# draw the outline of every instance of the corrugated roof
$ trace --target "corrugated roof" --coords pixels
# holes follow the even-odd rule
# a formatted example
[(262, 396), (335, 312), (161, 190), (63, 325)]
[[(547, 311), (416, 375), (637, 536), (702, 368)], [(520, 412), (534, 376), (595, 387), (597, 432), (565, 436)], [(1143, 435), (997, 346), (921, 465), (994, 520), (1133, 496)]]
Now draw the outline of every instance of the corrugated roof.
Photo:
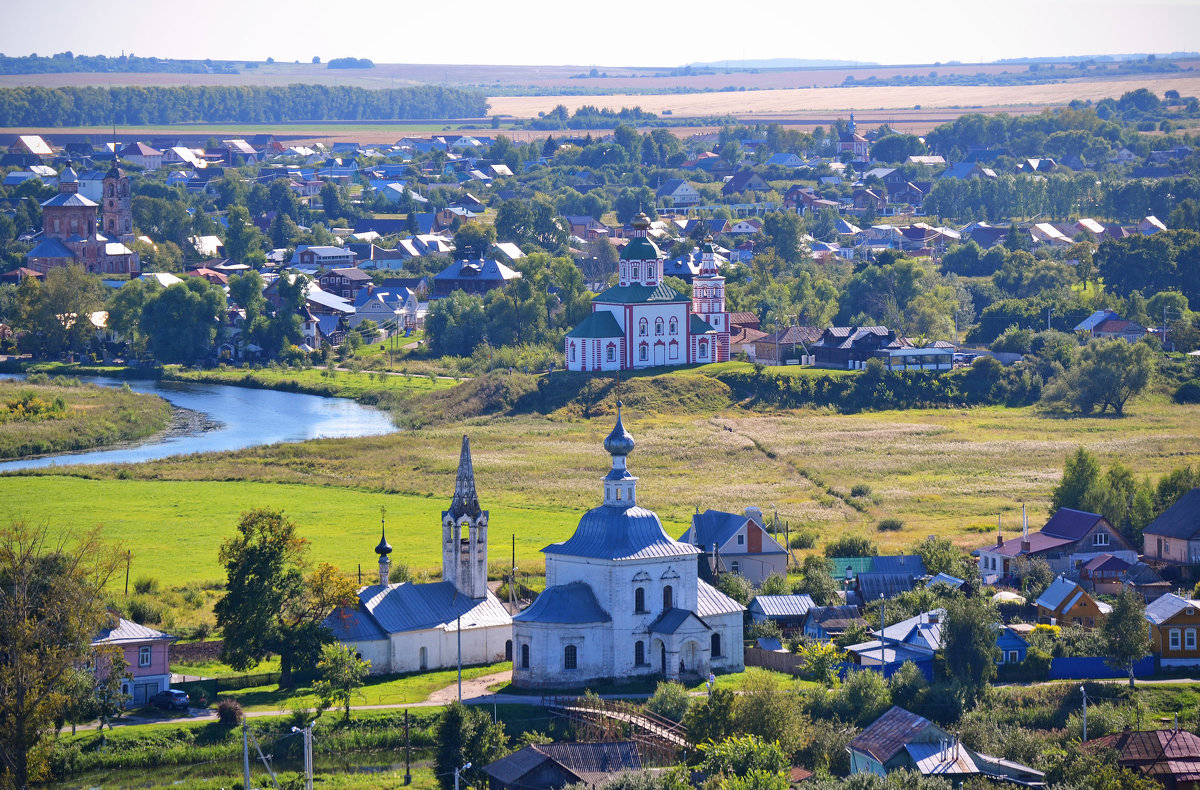
[(51, 207), (98, 207), (98, 204), (83, 195), (76, 192), (70, 193), (60, 193), (41, 203), (42, 208)]
[(486, 766), (484, 770), (489, 776), (506, 785), (518, 785), (521, 779), (547, 761), (552, 762), (584, 783), (597, 786), (616, 773), (641, 770), (642, 763), (635, 744), (630, 742), (579, 743), (566, 742), (560, 743), (530, 745)]
[(708, 630), (713, 630), (689, 609), (673, 608), (667, 610), (649, 626), (649, 632), (664, 634), (673, 634), (690, 619), (694, 618)]
[(355, 608), (342, 606), (336, 609), (325, 620), (323, 624), (332, 632), (335, 639), (341, 642), (378, 641), (386, 639), (387, 635), (373, 619), (370, 615)]
[(549, 545), (543, 549), (543, 553), (613, 560), (639, 559), (653, 557), (681, 557), (694, 556), (701, 552), (693, 546), (676, 541), (666, 534), (657, 515), (641, 507), (622, 507), (602, 505), (587, 512), (582, 518), (574, 534), (566, 541)]
[(881, 763), (885, 763), (927, 728), (931, 726), (930, 722), (922, 717), (894, 705), (850, 742), (849, 748), (868, 754)]
[(744, 514), (730, 513), (709, 509), (701, 513), (693, 514), (691, 527), (679, 538), (683, 542), (693, 544), (704, 550), (709, 550), (715, 544), (720, 547), (730, 540), (745, 524), (749, 517)]
[(112, 626), (101, 631), (93, 641), (93, 644), (117, 644), (134, 642), (157, 641), (161, 640), (174, 641), (178, 637), (171, 636), (161, 631), (121, 618), (117, 618), (117, 622)]
[(607, 310), (597, 310), (584, 319), (579, 325), (567, 333), (567, 337), (578, 338), (623, 338), (624, 333), (613, 314)]
[[(458, 592), (452, 583), (444, 582), (417, 584), (406, 582), (386, 586), (374, 585), (365, 587), (359, 591), (359, 613), (369, 615), (383, 632), (393, 633), (440, 628), (453, 631), (460, 616), (463, 629), (511, 624), (511, 617), (497, 598), (490, 591), (484, 599), (475, 599)], [(332, 628), (337, 625), (327, 618), (326, 625)]]
[(698, 315), (691, 313), (689, 316), (689, 330), (692, 335), (697, 335), (717, 332), (714, 328)]
[(1064, 538), (1074, 541), (1080, 540), (1095, 526), (1097, 522), (1103, 519), (1102, 515), (1068, 508), (1060, 508), (1042, 528), (1041, 533), (1058, 538)]
[(583, 582), (578, 581), (567, 584), (551, 586), (537, 596), (533, 604), (514, 617), (514, 621), (525, 622), (560, 623), (586, 623), (611, 622), (611, 618), (599, 604), (590, 586)]
[(1200, 488), (1193, 488), (1145, 528), (1144, 534), (1180, 539), (1192, 539), (1200, 530)]
[(750, 602), (750, 611), (758, 611), (769, 617), (787, 617), (804, 616), (815, 605), (813, 599), (808, 594), (800, 594), (796, 595), (758, 595)]
[(701, 618), (718, 615), (746, 611), (744, 607), (702, 579), (698, 580), (696, 613)]
[(631, 284), (623, 286), (619, 285), (609, 288), (594, 298), (593, 302), (606, 303), (633, 304), (655, 302), (689, 302), (688, 298), (666, 285), (651, 286), (636, 284)]
[(1145, 616), (1148, 621), (1157, 625), (1161, 625), (1189, 607), (1194, 608), (1200, 608), (1200, 602), (1183, 598), (1172, 593), (1167, 593), (1148, 604), (1145, 609)]
[(904, 747), (916, 765), (918, 771), (924, 775), (940, 775), (973, 774), (979, 773), (979, 769), (966, 749), (952, 742), (944, 744), (939, 742), (923, 742), (919, 743), (908, 743)]

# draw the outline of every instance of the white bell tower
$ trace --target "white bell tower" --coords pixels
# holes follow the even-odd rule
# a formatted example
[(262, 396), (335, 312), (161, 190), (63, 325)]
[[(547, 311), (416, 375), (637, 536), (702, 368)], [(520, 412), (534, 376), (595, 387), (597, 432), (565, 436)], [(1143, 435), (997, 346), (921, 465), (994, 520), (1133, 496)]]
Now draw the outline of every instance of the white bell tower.
[(443, 543), (443, 581), (452, 583), (460, 593), (475, 599), (484, 599), (487, 594), (487, 542), (488, 512), (481, 510), (477, 497), (468, 437), (464, 434), (454, 494), (450, 509), (442, 513)]

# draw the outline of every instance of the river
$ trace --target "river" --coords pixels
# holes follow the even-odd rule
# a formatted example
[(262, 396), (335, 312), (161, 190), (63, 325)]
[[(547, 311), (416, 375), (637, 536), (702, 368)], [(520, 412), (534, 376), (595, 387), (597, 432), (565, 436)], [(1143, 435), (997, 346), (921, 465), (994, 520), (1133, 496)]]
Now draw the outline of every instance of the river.
[[(161, 435), (131, 446), (64, 454), (0, 463), (0, 472), (44, 467), (87, 464), (136, 463), (184, 454), (237, 450), (260, 445), (302, 441), (319, 438), (345, 438), (388, 434), (397, 430), (387, 413), (346, 399), (219, 384), (147, 380), (128, 380), (133, 391), (158, 395), (177, 407), (201, 413), (208, 418), (204, 429)], [(121, 379), (105, 377), (80, 377), (87, 381), (107, 386), (118, 387), (127, 382)], [(21, 378), (13, 374), (0, 374), (4, 378)]]

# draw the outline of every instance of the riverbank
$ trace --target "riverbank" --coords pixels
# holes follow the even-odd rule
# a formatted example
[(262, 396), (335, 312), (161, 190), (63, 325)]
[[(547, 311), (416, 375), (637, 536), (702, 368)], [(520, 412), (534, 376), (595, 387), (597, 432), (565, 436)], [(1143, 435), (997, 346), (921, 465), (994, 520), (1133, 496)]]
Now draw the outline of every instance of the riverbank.
[(63, 453), (75, 453), (103, 447), (132, 446), (160, 434), (195, 430), (203, 425), (202, 415), (178, 413), (162, 398), (121, 388), (104, 387), (74, 379), (33, 374), (28, 380), (0, 380), (0, 460), (28, 459)]

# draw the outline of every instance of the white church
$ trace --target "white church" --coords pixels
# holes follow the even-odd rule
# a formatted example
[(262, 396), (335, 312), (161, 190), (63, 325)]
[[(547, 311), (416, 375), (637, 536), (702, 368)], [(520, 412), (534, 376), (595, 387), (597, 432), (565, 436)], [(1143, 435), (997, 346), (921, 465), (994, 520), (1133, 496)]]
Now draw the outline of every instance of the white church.
[(727, 361), (729, 357), (730, 328), (725, 296), (725, 278), (719, 274), (717, 258), (711, 237), (706, 238), (701, 247), (700, 272), (693, 279), (693, 295), (691, 300), (664, 283), (663, 265), (664, 255), (649, 237), (650, 219), (640, 212), (632, 221), (632, 237), (620, 253), (618, 283), (592, 299), (592, 314), (566, 335), (564, 349), (567, 369), (575, 371), (611, 371)]
[(468, 438), (464, 435), (452, 504), (442, 515), (442, 581), (422, 584), (389, 582), (391, 547), (384, 534), (375, 550), (379, 557), (379, 584), (364, 586), (358, 593), (358, 608), (339, 607), (324, 622), (339, 642), (353, 647), (362, 659), (371, 661), (370, 674), (387, 674), (456, 667), (461, 654), (461, 665), (477, 665), (512, 659), (512, 618), (497, 597), (487, 589), (488, 512), (479, 508)]
[(637, 506), (636, 479), (627, 469), (626, 458), (634, 448), (633, 438), (623, 426), (619, 402), (616, 426), (603, 444), (612, 458), (611, 469), (603, 479), (603, 504), (585, 513), (571, 539), (545, 547), (546, 589), (530, 607), (513, 618), (513, 684), (525, 688), (581, 687), (597, 681), (643, 676), (704, 677), (711, 671), (734, 672), (743, 670), (743, 607), (698, 578), (699, 548), (670, 538), (655, 512)]

